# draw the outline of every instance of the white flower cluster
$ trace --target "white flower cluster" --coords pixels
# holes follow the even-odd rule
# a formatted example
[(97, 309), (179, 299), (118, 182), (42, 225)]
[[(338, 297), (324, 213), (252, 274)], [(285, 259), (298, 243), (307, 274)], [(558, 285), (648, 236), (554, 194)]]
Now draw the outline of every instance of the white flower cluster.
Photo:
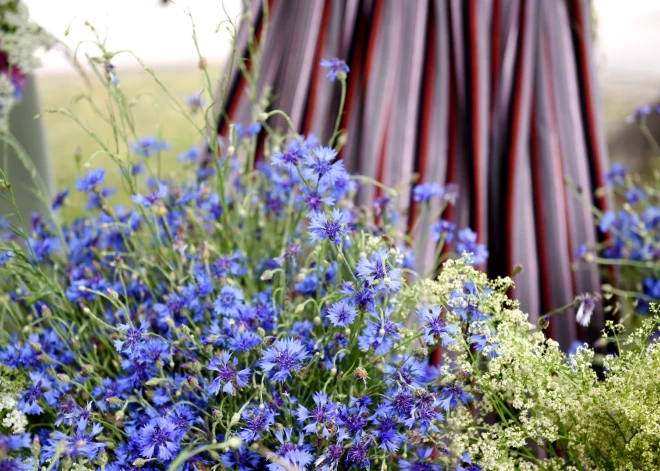
[(20, 98), (25, 77), (34, 71), (41, 64), (35, 53), (38, 49), (51, 47), (55, 42), (55, 38), (30, 19), (27, 6), (20, 0), (0, 0), (0, 129), (6, 129), (9, 112)]
[(2, 426), (10, 430), (12, 434), (21, 434), (25, 432), (25, 428), (27, 425), (27, 419), (25, 415), (17, 409), (17, 401), (15, 397), (8, 393), (0, 393), (0, 418), (4, 413), (4, 418), (2, 418)]
[[(605, 356), (600, 380), (594, 366), (595, 352), (585, 345), (573, 355), (563, 353), (556, 342), (546, 337), (543, 331), (529, 323), (526, 314), (505, 293), (514, 284), (508, 277), (490, 281), (485, 274), (476, 271), (463, 260), (447, 261), (438, 281), (424, 280), (423, 292), (429, 303), (443, 306), (446, 322), (459, 325), (466, 309), (471, 310), (471, 319), (464, 336), (456, 336), (455, 342), (442, 347), (441, 377), (445, 383), (459, 383), (473, 399), (470, 407), (459, 408), (447, 414), (445, 439), (453, 450), (462, 450), (478, 457), (482, 469), (505, 470), (559, 469), (606, 470), (660, 469), (660, 388), (657, 381), (660, 368), (660, 345), (653, 335), (660, 322), (653, 306), (655, 316), (623, 340), (621, 325), (610, 323), (607, 329), (607, 339), (618, 346), (618, 354)], [(475, 335), (482, 343), (479, 355), (475, 350)]]

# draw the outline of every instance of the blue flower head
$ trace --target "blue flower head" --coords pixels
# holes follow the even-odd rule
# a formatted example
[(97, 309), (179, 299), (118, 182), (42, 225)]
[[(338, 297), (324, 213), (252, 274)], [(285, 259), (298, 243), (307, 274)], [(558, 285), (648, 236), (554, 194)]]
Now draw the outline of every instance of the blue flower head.
[(304, 161), (305, 166), (302, 171), (303, 176), (314, 185), (320, 184), (327, 185), (333, 185), (343, 174), (344, 170), (343, 161), (339, 160), (335, 161), (337, 153), (334, 149), (327, 147), (317, 147), (309, 154), (305, 156)]
[(136, 204), (142, 205), (143, 207), (148, 208), (160, 200), (167, 196), (168, 190), (166, 185), (160, 183), (158, 186), (158, 191), (148, 194), (144, 196), (140, 193), (138, 193), (132, 197), (132, 201)]
[(262, 124), (257, 122), (246, 126), (236, 122), (235, 127), (236, 133), (239, 140), (241, 139), (253, 137), (257, 135), (262, 129)]
[(264, 353), (260, 363), (261, 369), (266, 373), (274, 371), (273, 378), (279, 382), (283, 382), (290, 377), (292, 372), (299, 372), (303, 365), (304, 361), (310, 357), (310, 354), (305, 346), (297, 339), (287, 338), (288, 339), (278, 340), (269, 348)]
[(79, 177), (76, 182), (75, 186), (78, 191), (87, 192), (94, 190), (96, 186), (101, 184), (104, 181), (106, 173), (104, 169), (100, 168), (93, 170), (89, 171), (84, 177)]
[(338, 78), (343, 79), (343, 77), (351, 71), (345, 61), (337, 58), (333, 58), (329, 60), (323, 59), (320, 63), (321, 66), (329, 69), (327, 76), (330, 82), (334, 82)]
[(434, 345), (439, 338), (443, 345), (450, 345), (456, 341), (452, 336), (459, 332), (459, 328), (455, 325), (446, 323), (442, 318), (442, 308), (439, 306), (434, 306), (429, 309), (427, 306), (422, 306), (417, 312), (424, 330), (424, 339), (427, 345)]
[(138, 442), (140, 449), (140, 456), (149, 459), (155, 456), (159, 460), (164, 461), (168, 461), (173, 458), (180, 447), (180, 439), (176, 431), (174, 423), (165, 418), (159, 418), (153, 423), (148, 423), (139, 431), (138, 438)]
[(336, 208), (331, 211), (329, 216), (321, 212), (311, 213), (307, 216), (311, 219), (308, 226), (309, 236), (313, 243), (324, 240), (328, 240), (332, 242), (336, 245), (342, 245), (342, 239), (349, 231), (349, 226), (351, 219), (349, 212)]
[(366, 281), (372, 286), (376, 287), (377, 290), (384, 290), (390, 292), (398, 292), (401, 286), (400, 274), (401, 270), (397, 268), (391, 268), (388, 263), (390, 252), (384, 249), (373, 253), (369, 259), (362, 257), (357, 264), (357, 277), (362, 280)]
[(170, 150), (170, 145), (165, 141), (160, 140), (153, 136), (148, 136), (138, 140), (130, 145), (131, 150), (137, 155), (140, 155), (145, 157), (149, 157), (161, 151)]
[(464, 228), (458, 232), (458, 242), (456, 246), (458, 253), (461, 254), (464, 252), (472, 254), (471, 263), (475, 265), (480, 265), (484, 264), (489, 256), (489, 253), (484, 244), (477, 243), (477, 234), (469, 228)]
[(217, 395), (222, 385), (222, 391), (232, 395), (236, 395), (237, 390), (247, 386), (250, 373), (250, 368), (239, 370), (237, 368), (238, 360), (235, 358), (232, 359), (231, 353), (223, 350), (220, 357), (213, 357), (206, 369), (217, 372), (217, 376), (207, 388), (207, 392), (212, 395)]
[(85, 419), (80, 419), (77, 423), (72, 435), (67, 435), (60, 431), (55, 431), (52, 437), (44, 448), (44, 454), (46, 458), (53, 458), (60, 443), (65, 443), (64, 450), (61, 456), (69, 457), (75, 461), (80, 457), (83, 457), (90, 461), (95, 459), (101, 449), (105, 448), (106, 444), (93, 441), (94, 437), (101, 433), (103, 429), (101, 425), (96, 423), (92, 425), (91, 431), (87, 432), (88, 421)]
[(347, 327), (353, 323), (357, 315), (357, 311), (354, 305), (350, 302), (344, 299), (333, 304), (328, 310), (326, 316), (332, 325), (336, 327)]
[(431, 200), (436, 197), (440, 197), (444, 196), (445, 192), (443, 188), (436, 183), (424, 183), (415, 186), (413, 190), (413, 201), (418, 202), (427, 202)]
[(230, 285), (226, 285), (221, 288), (220, 294), (214, 303), (214, 308), (216, 313), (222, 315), (230, 317), (238, 317), (242, 304), (243, 306), (244, 295), (242, 290)]

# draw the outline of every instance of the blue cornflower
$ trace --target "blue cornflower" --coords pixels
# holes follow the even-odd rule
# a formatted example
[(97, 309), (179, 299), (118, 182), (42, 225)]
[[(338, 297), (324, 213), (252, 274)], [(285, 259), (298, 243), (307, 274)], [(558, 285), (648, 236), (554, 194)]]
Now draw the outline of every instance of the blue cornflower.
[(473, 463), (468, 452), (464, 452), (462, 456), (462, 466), (457, 466), (456, 471), (481, 471), (482, 467), (475, 463)]
[(240, 313), (240, 309), (243, 304), (244, 296), (243, 291), (240, 289), (230, 285), (226, 285), (221, 289), (219, 297), (214, 301), (214, 309), (217, 314), (224, 315), (230, 317), (237, 317)]
[(240, 250), (236, 250), (232, 255), (220, 255), (213, 266), (218, 277), (226, 277), (230, 274), (236, 276), (247, 274), (247, 271), (243, 264), (246, 262)]
[(626, 122), (631, 123), (640, 121), (652, 113), (652, 109), (650, 105), (641, 105), (634, 110), (633, 114), (626, 117)]
[(389, 250), (380, 250), (371, 255), (368, 261), (364, 256), (358, 261), (357, 268), (357, 278), (368, 281), (371, 286), (376, 286), (378, 290), (384, 290), (397, 293), (401, 286), (400, 275), (400, 269), (394, 268), (390, 268), (387, 263), (389, 256)]
[(373, 349), (377, 355), (383, 355), (387, 353), (392, 349), (394, 342), (400, 340), (398, 330), (403, 328), (403, 324), (399, 322), (395, 322), (389, 319), (392, 313), (392, 308), (388, 308), (383, 315), (382, 319), (379, 315), (372, 314), (372, 318), (367, 321), (367, 326), (363, 329), (362, 334), (358, 339), (359, 348), (364, 351)]
[(596, 299), (590, 294), (586, 293), (576, 297), (576, 302), (579, 302), (579, 306), (576, 315), (576, 322), (586, 328), (589, 324), (595, 307)]
[(349, 448), (347, 453), (345, 462), (347, 467), (351, 467), (355, 466), (367, 469), (370, 469), (370, 461), (368, 455), (368, 451), (370, 447), (370, 442), (362, 443), (355, 444)]
[(235, 123), (235, 129), (239, 140), (242, 139), (252, 137), (256, 135), (260, 132), (262, 128), (262, 124), (257, 122), (249, 125), (245, 126), (239, 123)]
[(244, 330), (243, 332), (239, 332), (229, 339), (228, 347), (234, 351), (243, 352), (251, 350), (257, 348), (261, 344), (263, 339), (256, 333), (248, 330)]
[(236, 391), (248, 385), (248, 381), (250, 373), (250, 368), (237, 370), (238, 359), (231, 357), (231, 353), (223, 350), (220, 357), (213, 357), (206, 368), (209, 370), (218, 372), (218, 375), (207, 388), (207, 392), (212, 395), (218, 395), (222, 384), (222, 391), (232, 395), (236, 395)]
[(101, 449), (105, 448), (106, 444), (93, 441), (94, 437), (98, 435), (104, 429), (101, 425), (97, 423), (92, 424), (92, 429), (89, 433), (86, 431), (88, 423), (86, 419), (82, 419), (77, 422), (75, 430), (72, 436), (67, 435), (59, 431), (55, 431), (52, 437), (44, 448), (44, 453), (46, 458), (53, 458), (56, 454), (56, 450), (62, 441), (65, 445), (64, 451), (61, 456), (67, 457), (71, 458), (74, 462), (80, 457), (84, 457), (91, 461), (95, 459)]
[(604, 178), (606, 185), (611, 186), (624, 186), (625, 184), (626, 169), (624, 165), (620, 163), (612, 163), (610, 170), (604, 174)]
[(265, 372), (275, 371), (273, 376), (276, 381), (282, 382), (291, 376), (291, 372), (299, 372), (303, 363), (310, 355), (306, 347), (297, 339), (288, 338), (283, 340), (278, 340), (269, 348), (265, 351), (260, 362), (261, 369)]
[(75, 186), (78, 191), (87, 192), (94, 190), (96, 186), (101, 184), (104, 180), (106, 173), (104, 169), (100, 168), (90, 171), (83, 177), (79, 177), (76, 182)]
[(423, 305), (417, 312), (420, 319), (423, 324), (425, 342), (429, 345), (436, 343), (438, 339), (441, 339), (443, 345), (448, 345), (454, 343), (455, 339), (450, 336), (459, 333), (459, 328), (455, 325), (446, 323), (442, 318), (442, 308), (439, 306), (433, 306), (429, 308)]
[(436, 433), (440, 430), (436, 427), (435, 423), (444, 421), (444, 415), (437, 411), (438, 401), (434, 394), (426, 390), (420, 388), (415, 391), (413, 395), (414, 402), (410, 412), (410, 416), (403, 422), (411, 429), (415, 424), (419, 424), (422, 435), (426, 435), (429, 430)]
[(148, 194), (144, 196), (140, 193), (138, 193), (132, 197), (132, 201), (136, 204), (142, 205), (146, 208), (150, 207), (158, 201), (167, 196), (168, 191), (167, 186), (162, 183), (158, 185), (158, 191)]
[(169, 461), (180, 448), (180, 438), (177, 433), (174, 424), (165, 418), (159, 418), (153, 423), (148, 423), (139, 431), (138, 440), (141, 456), (148, 459), (156, 455), (159, 460), (164, 461)]
[(242, 445), (235, 450), (230, 450), (226, 452), (220, 457), (223, 464), (228, 469), (243, 471), (255, 470), (258, 469), (261, 459), (260, 455), (247, 449), (245, 446)]
[(116, 408), (120, 405), (112, 405), (107, 402), (108, 398), (115, 397), (123, 400), (124, 391), (119, 386), (117, 382), (109, 378), (103, 378), (101, 385), (97, 386), (92, 390), (91, 395), (95, 398), (95, 402), (101, 410), (105, 412), (109, 408)]
[(121, 339), (114, 339), (114, 345), (117, 351), (131, 357), (135, 356), (138, 352), (139, 349), (144, 343), (143, 337), (145, 337), (147, 333), (147, 325), (145, 321), (141, 321), (140, 327), (137, 329), (126, 324), (119, 325), (117, 329), (124, 331), (125, 338)]
[(332, 242), (336, 245), (341, 245), (343, 236), (348, 233), (351, 220), (350, 214), (346, 211), (336, 208), (331, 211), (329, 218), (325, 213), (319, 212), (309, 214), (310, 221), (308, 227), (310, 239), (315, 243), (320, 240), (328, 240)]
[(293, 443), (292, 438), (292, 430), (289, 428), (283, 428), (273, 432), (280, 445), (276, 447), (274, 452), (268, 453), (267, 460), (273, 461), (267, 466), (270, 471), (287, 471), (292, 469), (303, 470), (313, 461), (314, 457), (310, 452), (311, 446), (307, 445), (303, 445), (303, 435), (300, 436), (297, 444)]
[(244, 443), (248, 444), (259, 438), (263, 432), (267, 432), (275, 422), (275, 412), (268, 406), (260, 405), (262, 406), (251, 406), (245, 409), (241, 416), (241, 417), (246, 426), (239, 432), (239, 436)]
[(43, 410), (38, 402), (41, 398), (45, 397), (46, 392), (51, 389), (52, 383), (48, 377), (40, 373), (34, 372), (30, 372), (29, 374), (32, 384), (22, 394), (18, 402), (18, 409), (24, 413), (30, 415), (39, 415), (43, 413)]
[(321, 66), (329, 69), (327, 76), (330, 82), (334, 82), (337, 78), (344, 79), (346, 74), (347, 74), (351, 71), (345, 61), (337, 58), (333, 58), (329, 60), (323, 59), (320, 63)]
[(28, 239), (29, 245), (27, 241), (26, 243), (31, 249), (37, 262), (41, 262), (51, 254), (59, 250), (60, 248), (60, 239), (56, 237), (45, 237), (41, 239), (37, 239), (30, 237)]
[(325, 452), (320, 456), (319, 456), (315, 462), (316, 469), (319, 471), (336, 471), (338, 467), (343, 454), (343, 447), (341, 442), (349, 437), (344, 433), (340, 433), (336, 443), (329, 444)]
[(288, 146), (287, 151), (285, 152), (278, 151), (271, 156), (271, 164), (281, 168), (286, 169), (291, 176), (295, 173), (304, 156), (308, 155), (309, 151), (304, 145), (302, 146), (296, 141), (292, 141)]
[(305, 168), (303, 168), (302, 173), (305, 178), (314, 184), (333, 185), (344, 171), (343, 160), (334, 161), (337, 155), (337, 151), (328, 147), (317, 147), (309, 154), (304, 157)]
[[(642, 282), (643, 293), (650, 298), (655, 300), (660, 298), (660, 280), (652, 277), (645, 277)], [(649, 301), (644, 298), (638, 298), (639, 303), (638, 306), (638, 311), (642, 313), (649, 312)]]
[(318, 428), (321, 427), (320, 434), (326, 438), (332, 435), (327, 426), (332, 424), (337, 416), (338, 412), (338, 408), (336, 404), (328, 400), (327, 394), (323, 392), (317, 392), (313, 394), (313, 399), (316, 406), (311, 412), (301, 404), (297, 411), (298, 421), (302, 423), (308, 420), (312, 420), (302, 429), (306, 433), (315, 434), (319, 432)]
[(401, 460), (398, 463), (400, 468), (404, 471), (443, 471), (443, 466), (428, 461), (433, 459), (433, 448), (429, 447), (418, 447), (416, 453), (416, 457), (415, 461)]
[(353, 323), (357, 315), (357, 310), (353, 304), (346, 300), (340, 300), (332, 305), (328, 310), (326, 316), (334, 327), (347, 327)]
[(498, 350), (500, 346), (495, 342), (491, 342), (490, 338), (484, 334), (475, 334), (470, 337), (471, 344), (475, 346), (475, 350), (479, 352), (483, 352), (489, 346), (487, 354), (490, 358), (494, 358), (499, 356)]
[(146, 157), (149, 157), (161, 151), (170, 150), (170, 145), (165, 141), (160, 140), (153, 136), (148, 136), (138, 140), (130, 145), (131, 150), (136, 154)]
[(185, 97), (184, 99), (186, 103), (190, 108), (193, 113), (204, 108), (206, 106), (206, 102), (202, 96), (203, 92), (204, 91), (200, 91)]
[(187, 151), (183, 151), (177, 155), (177, 160), (182, 163), (194, 162), (198, 159), (201, 154), (201, 152), (199, 148), (195, 146), (191, 146)]
[(322, 211), (324, 205), (331, 207), (335, 205), (335, 201), (332, 197), (324, 196), (323, 194), (327, 188), (321, 184), (317, 190), (316, 190), (303, 186), (301, 190), (302, 194), (300, 198), (305, 203), (307, 211), (314, 212)]
[(459, 403), (468, 404), (469, 396), (463, 392), (463, 388), (455, 383), (450, 383), (443, 388), (441, 393), (440, 404), (442, 408), (446, 411), (448, 411), (453, 408), (457, 408), (459, 405)]
[(489, 256), (489, 253), (485, 246), (485, 245), (477, 243), (477, 234), (469, 228), (464, 228), (458, 232), (458, 242), (456, 247), (459, 254), (465, 252), (473, 254), (470, 260), (472, 264), (479, 265), (483, 264)]
[(405, 439), (404, 435), (396, 431), (398, 423), (392, 416), (386, 416), (381, 418), (377, 418), (372, 422), (375, 427), (374, 433), (376, 438), (380, 441), (379, 448), (389, 453), (392, 453), (397, 451), (400, 445)]
[(453, 239), (454, 236), (453, 233), (456, 227), (456, 225), (448, 221), (442, 219), (438, 221), (438, 222), (431, 226), (432, 240), (436, 242), (440, 240), (440, 238), (444, 236), (444, 241), (449, 244)]
[(416, 387), (422, 387), (422, 382), (426, 374), (426, 364), (419, 361), (413, 356), (409, 356), (401, 363), (398, 362), (398, 357), (394, 358), (391, 363), (386, 364), (384, 370), (388, 378), (388, 383), (395, 382), (399, 382), (415, 388)]
[(69, 188), (67, 187), (62, 191), (56, 194), (52, 202), (52, 209), (55, 210), (59, 209), (64, 203), (65, 199), (69, 196), (70, 192)]
[(424, 183), (415, 186), (413, 190), (413, 201), (418, 202), (427, 202), (436, 197), (442, 197), (445, 193), (443, 188), (436, 183)]

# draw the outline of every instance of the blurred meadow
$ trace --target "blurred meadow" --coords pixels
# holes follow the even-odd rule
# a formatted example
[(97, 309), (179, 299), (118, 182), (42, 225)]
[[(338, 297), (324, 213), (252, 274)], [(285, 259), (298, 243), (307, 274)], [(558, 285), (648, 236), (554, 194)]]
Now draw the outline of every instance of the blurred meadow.
[[(112, 127), (99, 113), (109, 117), (107, 90), (94, 74), (87, 74), (87, 80), (80, 75), (61, 75), (41, 76), (37, 82), (44, 111), (43, 117), (55, 183), (58, 190), (74, 186), (75, 176), (82, 173), (78, 166), (90, 161), (91, 168), (103, 167), (108, 171), (107, 180), (111, 187), (120, 184), (120, 178), (117, 168), (108, 156), (96, 153), (100, 148), (99, 144), (76, 122), (64, 114), (47, 110), (67, 109), (76, 116), (86, 128), (92, 131), (111, 148), (115, 147)], [(157, 173), (160, 161), (162, 175), (177, 171), (176, 158), (180, 152), (201, 144), (203, 137), (180, 111), (150, 74), (141, 69), (132, 68), (125, 71), (117, 70), (121, 88), (128, 98), (135, 121), (138, 138), (153, 136), (159, 137), (170, 144), (170, 149), (148, 158), (145, 162), (151, 172)], [(169, 67), (154, 70), (160, 81), (188, 112), (185, 97), (201, 92), (204, 83), (202, 70), (190, 67), (179, 69)], [(209, 70), (212, 81), (216, 85), (222, 69), (217, 65)], [(199, 127), (205, 126), (201, 111), (191, 114)], [(208, 106), (212, 99), (205, 93), (203, 97)], [(76, 153), (81, 157), (77, 164)]]

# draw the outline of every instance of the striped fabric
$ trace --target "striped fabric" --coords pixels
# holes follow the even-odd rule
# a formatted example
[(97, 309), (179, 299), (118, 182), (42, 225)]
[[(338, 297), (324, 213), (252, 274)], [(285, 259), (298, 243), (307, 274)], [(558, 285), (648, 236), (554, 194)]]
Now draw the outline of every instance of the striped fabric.
[[(563, 183), (568, 178), (588, 196), (600, 182), (607, 158), (592, 57), (592, 37), (589, 0), (409, 0), (253, 0), (248, 20), (241, 25), (237, 46), (240, 57), (248, 59), (248, 31), (253, 28), (264, 49), (258, 83), (260, 93), (269, 88), (275, 91), (273, 107), (285, 110), (300, 133), (313, 132), (323, 139), (329, 138), (336, 116), (340, 93), (339, 83), (329, 83), (318, 62), (334, 57), (345, 59), (350, 67), (346, 107), (341, 123), (349, 138), (341, 153), (349, 170), (368, 175), (392, 187), (408, 181), (417, 173), (422, 182), (457, 183), (460, 190), (459, 201), (449, 214), (460, 226), (471, 226), (491, 251), (487, 269), (493, 275), (511, 274), (514, 266), (521, 262), (525, 271), (516, 278), (515, 296), (534, 322), (541, 314), (570, 303), (576, 294), (598, 290), (599, 280), (594, 271), (571, 271), (575, 251), (581, 243), (594, 243), (597, 237), (590, 212)], [(236, 69), (230, 79), (218, 131), (225, 136), (229, 122), (249, 123), (252, 119), (245, 78)], [(566, 348), (576, 339), (594, 341), (605, 323), (601, 311), (586, 330), (574, 322), (574, 312), (554, 319), (548, 332)], [(429, 244), (424, 256), (418, 257), (421, 270), (436, 248)], [(360, 195), (366, 203), (378, 195), (376, 188), (368, 188)], [(269, 124), (284, 129), (285, 122), (276, 115)], [(593, 202), (604, 209), (609, 203), (605, 197)], [(413, 203), (403, 198), (402, 209)], [(428, 214), (420, 224), (431, 224)]]

